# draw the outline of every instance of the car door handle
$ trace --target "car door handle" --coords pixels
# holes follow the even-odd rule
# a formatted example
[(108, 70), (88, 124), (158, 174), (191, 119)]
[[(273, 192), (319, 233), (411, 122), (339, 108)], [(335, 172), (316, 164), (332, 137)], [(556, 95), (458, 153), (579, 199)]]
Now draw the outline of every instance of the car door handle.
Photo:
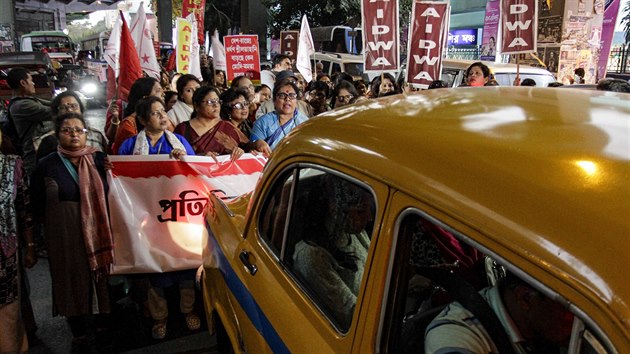
[(257, 273), (257, 269), (256, 265), (251, 263), (249, 260), (249, 252), (243, 249), (239, 255), (239, 258), (243, 264), (245, 269), (250, 275), (254, 275)]

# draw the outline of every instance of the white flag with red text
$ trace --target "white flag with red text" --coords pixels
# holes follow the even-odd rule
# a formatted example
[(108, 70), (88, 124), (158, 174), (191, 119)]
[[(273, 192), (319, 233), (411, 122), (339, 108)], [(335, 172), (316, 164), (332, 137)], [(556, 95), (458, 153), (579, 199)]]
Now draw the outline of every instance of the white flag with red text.
[(301, 73), (307, 83), (311, 82), (313, 78), (313, 74), (310, 59), (311, 55), (315, 53), (315, 48), (310, 29), (306, 15), (303, 15), (299, 37), (296, 65), (297, 70)]
[(141, 2), (137, 12), (131, 23), (130, 28), (131, 35), (134, 41), (142, 69), (144, 71), (151, 77), (160, 79), (160, 67), (157, 61), (153, 44), (146, 14), (144, 8), (144, 3)]
[(119, 71), (119, 62), (120, 44), (120, 40), (122, 28), (122, 20), (120, 16), (118, 16), (111, 31), (106, 47), (104, 49), (104, 58), (107, 63), (114, 71), (115, 77), (118, 77)]
[[(202, 78), (200, 64), (200, 47), (198, 37), (194, 34), (191, 39), (191, 43), (190, 68), (190, 74), (195, 75), (201, 82)], [(193, 29), (192, 32), (193, 34), (197, 33), (197, 29), (198, 23), (194, 13), (190, 13), (186, 18), (192, 25)]]
[(114, 254), (114, 273), (119, 274), (142, 273), (155, 273), (198, 268), (201, 263), (202, 234), (204, 230), (204, 210), (209, 199), (209, 194), (213, 193), (223, 199), (229, 200), (252, 191), (262, 172), (267, 158), (245, 154), (234, 163), (229, 156), (219, 156), (217, 161), (210, 157), (194, 156), (187, 156), (181, 161), (171, 159), (168, 155), (130, 156), (109, 156), (114, 167), (109, 178), (109, 192), (108, 197), (112, 230), (115, 245)]

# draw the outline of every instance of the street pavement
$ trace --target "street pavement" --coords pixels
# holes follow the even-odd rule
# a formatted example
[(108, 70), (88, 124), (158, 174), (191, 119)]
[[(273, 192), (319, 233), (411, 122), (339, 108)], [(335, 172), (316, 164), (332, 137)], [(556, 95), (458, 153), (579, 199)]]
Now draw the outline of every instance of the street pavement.
[[(120, 293), (112, 307), (112, 311), (104, 325), (104, 330), (97, 335), (97, 348), (104, 353), (216, 353), (216, 339), (208, 333), (203, 308), (201, 295), (197, 297), (195, 311), (202, 320), (202, 329), (190, 333), (185, 327), (183, 316), (179, 312), (178, 290), (174, 287), (165, 290), (169, 305), (169, 316), (167, 336), (165, 340), (157, 341), (151, 338), (151, 331), (152, 321), (141, 314), (137, 306), (124, 292)], [(36, 333), (38, 341), (32, 344), (29, 353), (41, 354), (56, 353), (70, 353), (72, 336), (69, 328), (64, 318), (59, 316), (53, 317), (50, 275), (47, 258), (41, 257), (32, 269), (26, 270), (30, 286), (30, 297), (38, 329)], [(89, 109), (85, 116), (88, 126), (98, 129), (102, 131), (104, 126), (106, 109)]]

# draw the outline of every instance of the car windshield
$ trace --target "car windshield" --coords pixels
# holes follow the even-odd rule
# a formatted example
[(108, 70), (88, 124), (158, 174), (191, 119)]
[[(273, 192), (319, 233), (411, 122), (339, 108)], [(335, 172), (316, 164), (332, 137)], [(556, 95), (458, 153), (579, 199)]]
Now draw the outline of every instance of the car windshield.
[(344, 64), (345, 68), (345, 72), (353, 76), (361, 76), (363, 73), (363, 64), (361, 63), (346, 63)]
[[(521, 82), (527, 78), (532, 79), (536, 82), (536, 87), (547, 87), (549, 83), (556, 81), (552, 75), (520, 73)], [(500, 86), (512, 86), (513, 81), (516, 77), (516, 73), (499, 73), (495, 74), (495, 78)]]

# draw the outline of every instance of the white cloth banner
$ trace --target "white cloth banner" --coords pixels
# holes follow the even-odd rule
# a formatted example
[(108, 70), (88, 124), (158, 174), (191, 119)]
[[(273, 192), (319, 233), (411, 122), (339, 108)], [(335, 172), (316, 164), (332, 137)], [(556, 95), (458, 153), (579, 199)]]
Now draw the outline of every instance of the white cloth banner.
[(108, 197), (114, 242), (114, 274), (145, 273), (155, 273), (198, 268), (201, 264), (201, 242), (204, 225), (204, 210), (211, 192), (228, 200), (252, 191), (261, 174), (264, 165), (266, 161), (265, 157), (246, 154), (233, 163), (228, 156), (218, 156), (218, 163), (209, 157), (187, 156), (181, 161), (171, 159), (166, 155), (132, 156), (109, 156), (114, 168), (109, 177), (109, 192)]
[(220, 70), (225, 71), (227, 70), (226, 59), (226, 54), (225, 49), (223, 45), (219, 39), (219, 35), (216, 29), (211, 39), (212, 47), (213, 64), (215, 70)]
[(310, 56), (315, 53), (315, 49), (310, 29), (306, 15), (303, 15), (299, 37), (299, 40), (297, 56), (296, 67), (302, 75), (307, 83), (311, 82), (313, 78)]

